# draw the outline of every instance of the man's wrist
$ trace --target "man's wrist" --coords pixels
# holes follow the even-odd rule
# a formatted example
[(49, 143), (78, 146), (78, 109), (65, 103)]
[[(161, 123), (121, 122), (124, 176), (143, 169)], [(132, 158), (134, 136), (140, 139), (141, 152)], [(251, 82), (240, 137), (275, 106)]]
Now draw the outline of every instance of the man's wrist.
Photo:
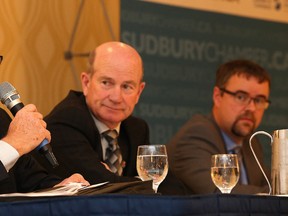
[(0, 141), (0, 159), (2, 163), (7, 171), (8, 172), (15, 164), (19, 158), (20, 156), (18, 152), (15, 148), (5, 141), (1, 140)]

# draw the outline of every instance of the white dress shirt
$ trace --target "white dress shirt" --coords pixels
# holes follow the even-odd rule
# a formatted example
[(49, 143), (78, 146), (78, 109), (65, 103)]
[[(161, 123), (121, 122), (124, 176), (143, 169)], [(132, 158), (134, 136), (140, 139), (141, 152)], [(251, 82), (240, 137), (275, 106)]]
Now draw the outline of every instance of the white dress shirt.
[(17, 150), (7, 143), (1, 140), (0, 141), (0, 159), (2, 163), (7, 171), (8, 172), (15, 164), (19, 158), (20, 156)]

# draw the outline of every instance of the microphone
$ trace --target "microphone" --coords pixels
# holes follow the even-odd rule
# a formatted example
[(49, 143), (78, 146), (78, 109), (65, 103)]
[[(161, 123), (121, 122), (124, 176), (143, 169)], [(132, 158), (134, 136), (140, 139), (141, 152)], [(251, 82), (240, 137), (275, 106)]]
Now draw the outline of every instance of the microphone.
[[(17, 91), (9, 82), (4, 82), (0, 84), (0, 99), (2, 103), (3, 104), (9, 109), (11, 113), (12, 113), (14, 117), (18, 111), (24, 107), (24, 104), (21, 102), (19, 93)], [(53, 167), (54, 168), (58, 166), (59, 165), (57, 160), (47, 139), (44, 139), (36, 149), (46, 158)]]

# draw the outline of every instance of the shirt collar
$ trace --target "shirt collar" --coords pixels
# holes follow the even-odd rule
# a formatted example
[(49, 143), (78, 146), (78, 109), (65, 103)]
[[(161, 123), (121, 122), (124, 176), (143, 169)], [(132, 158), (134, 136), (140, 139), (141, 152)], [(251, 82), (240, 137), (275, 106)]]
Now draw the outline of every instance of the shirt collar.
[[(95, 123), (97, 128), (98, 128), (99, 133), (101, 134), (106, 131), (111, 129), (105, 125), (105, 124), (100, 121), (91, 113), (91, 115)], [(119, 135), (120, 131), (120, 127), (121, 123), (120, 123), (115, 127), (117, 128), (112, 128), (116, 130)]]
[(221, 130), (222, 136), (223, 136), (226, 147), (228, 153), (231, 153), (233, 149), (234, 150), (236, 148), (242, 147), (242, 145), (240, 145), (234, 142), (225, 132)]

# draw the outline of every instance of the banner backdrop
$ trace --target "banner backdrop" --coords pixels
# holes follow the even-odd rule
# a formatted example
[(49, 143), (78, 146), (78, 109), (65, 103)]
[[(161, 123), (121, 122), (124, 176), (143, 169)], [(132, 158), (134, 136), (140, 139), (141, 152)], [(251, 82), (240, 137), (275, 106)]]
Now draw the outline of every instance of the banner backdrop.
[(240, 17), (175, 7), (140, 1), (121, 1), (121, 40), (133, 46), (140, 52), (144, 62), (146, 87), (135, 110), (135, 115), (144, 118), (150, 125), (152, 143), (166, 143), (179, 128), (185, 122), (195, 113), (210, 113), (212, 102), (212, 93), (214, 82), (215, 72), (219, 64), (237, 58), (244, 58), (252, 60), (260, 64), (272, 74), (272, 82), (271, 105), (265, 113), (260, 129), (271, 133), (274, 129), (288, 128), (288, 25), (279, 23), (263, 21)]
[(192, 0), (194, 1), (188, 0), (146, 0), (144, 1), (154, 2), (176, 6), (180, 7), (184, 7), (202, 10), (215, 12), (246, 17), (279, 22), (288, 23), (288, 0)]

